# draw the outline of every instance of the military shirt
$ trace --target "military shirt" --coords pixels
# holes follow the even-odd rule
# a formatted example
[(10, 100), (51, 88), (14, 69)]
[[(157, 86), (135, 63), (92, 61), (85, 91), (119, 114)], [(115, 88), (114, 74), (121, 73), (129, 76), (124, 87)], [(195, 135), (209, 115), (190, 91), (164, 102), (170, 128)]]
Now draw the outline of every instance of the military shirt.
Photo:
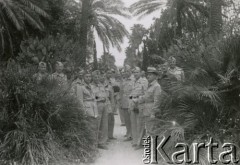
[(77, 80), (74, 80), (72, 84), (71, 91), (70, 91), (73, 95), (77, 96), (79, 91), (81, 87), (82, 84), (83, 86), (83, 81), (79, 79), (75, 79)]
[(58, 73), (56, 72), (52, 74), (52, 79), (57, 81), (59, 85), (66, 85), (67, 83), (67, 76), (63, 73)]
[(175, 77), (178, 81), (184, 81), (185, 77), (184, 72), (181, 68), (177, 67), (173, 68), (175, 69), (168, 68), (168, 73), (169, 73)]
[(107, 92), (104, 85), (100, 83), (98, 84), (93, 84), (92, 86), (93, 88), (93, 92), (95, 96), (97, 102), (106, 102), (107, 96), (108, 98)]
[(143, 111), (143, 115), (146, 116), (156, 115), (154, 114), (159, 111), (160, 106), (161, 102), (161, 88), (156, 79), (155, 81), (151, 82), (148, 87), (147, 90), (144, 95), (139, 98), (138, 101), (140, 103), (144, 103), (145, 107), (145, 110)]
[(130, 95), (130, 96), (134, 98), (134, 97), (138, 97), (142, 95), (144, 95), (144, 93), (147, 89), (148, 85), (148, 82), (142, 80), (144, 79), (140, 78), (139, 79), (134, 82), (133, 81), (132, 91)]
[(48, 73), (41, 73), (39, 72), (33, 75), (34, 80), (38, 81), (36, 82), (39, 83), (45, 78), (48, 78), (49, 74), (48, 76)]
[(129, 108), (129, 97), (132, 91), (133, 83), (133, 81), (129, 78), (124, 80), (123, 81), (123, 82), (120, 87), (120, 92), (121, 108), (125, 108), (125, 109)]
[(108, 99), (106, 100), (107, 110), (108, 108), (108, 113), (112, 113), (113, 112), (114, 104), (115, 104), (114, 99), (114, 93), (113, 88), (110, 81), (108, 80), (106, 80), (104, 86), (107, 93)]
[(93, 92), (93, 87), (90, 85), (85, 84), (87, 83), (83, 83), (80, 87), (78, 92), (77, 93), (77, 98), (81, 101), (81, 105), (82, 104), (86, 114), (89, 116), (96, 117), (98, 116), (98, 114), (96, 102), (95, 96)]

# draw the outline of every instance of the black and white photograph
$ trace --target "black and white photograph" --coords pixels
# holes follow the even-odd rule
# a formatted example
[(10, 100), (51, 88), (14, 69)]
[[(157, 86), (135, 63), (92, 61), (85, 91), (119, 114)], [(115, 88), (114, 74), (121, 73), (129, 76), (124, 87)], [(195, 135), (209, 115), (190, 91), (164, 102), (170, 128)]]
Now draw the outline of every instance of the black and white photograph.
[(187, 165), (235, 165), (240, 164), (240, 0), (0, 0), (0, 165), (142, 165), (149, 164), (170, 165), (174, 164)]

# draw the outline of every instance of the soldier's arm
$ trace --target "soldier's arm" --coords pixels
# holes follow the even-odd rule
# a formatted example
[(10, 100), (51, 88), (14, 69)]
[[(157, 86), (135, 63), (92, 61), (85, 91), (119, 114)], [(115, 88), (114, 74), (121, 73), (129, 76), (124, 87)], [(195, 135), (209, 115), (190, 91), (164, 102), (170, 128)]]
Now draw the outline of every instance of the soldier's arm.
[(159, 107), (160, 109), (161, 99), (161, 87), (160, 86), (156, 86), (155, 90), (154, 91), (154, 104), (152, 110), (153, 116), (156, 112), (160, 111)]
[(81, 86), (78, 90), (77, 92), (76, 90), (76, 93), (77, 97), (80, 102), (81, 105), (83, 105), (83, 98), (84, 100), (83, 96), (84, 90), (83, 92), (83, 87)]
[(185, 80), (185, 75), (183, 69), (181, 72), (181, 81), (184, 82)]

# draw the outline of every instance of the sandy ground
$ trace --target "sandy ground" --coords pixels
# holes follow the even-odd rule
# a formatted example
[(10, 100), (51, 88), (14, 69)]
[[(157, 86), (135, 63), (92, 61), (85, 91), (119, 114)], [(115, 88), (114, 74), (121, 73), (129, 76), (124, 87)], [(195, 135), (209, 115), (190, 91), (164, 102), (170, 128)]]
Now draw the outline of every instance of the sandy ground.
[(115, 115), (115, 122), (114, 135), (117, 139), (118, 140), (111, 141), (108, 145), (108, 150), (100, 150), (100, 154), (99, 158), (95, 161), (95, 163), (89, 165), (144, 165), (144, 163), (142, 161), (143, 149), (135, 151), (132, 147), (131, 144), (131, 142), (124, 142), (124, 137), (126, 130), (127, 129), (123, 126), (120, 126), (120, 120), (119, 115)]

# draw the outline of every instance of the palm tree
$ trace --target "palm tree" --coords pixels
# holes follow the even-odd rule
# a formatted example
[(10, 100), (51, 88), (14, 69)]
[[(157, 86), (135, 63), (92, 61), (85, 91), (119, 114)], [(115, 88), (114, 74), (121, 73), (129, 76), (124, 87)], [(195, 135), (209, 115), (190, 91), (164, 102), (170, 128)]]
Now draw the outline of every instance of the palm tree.
[(222, 0), (210, 0), (210, 22), (209, 20), (210, 32), (212, 34), (219, 34), (222, 30), (222, 7), (223, 3)]
[[(119, 51), (120, 49), (121, 51), (121, 45), (120, 45), (123, 41), (125, 36), (128, 36), (128, 32), (123, 24), (115, 17), (113, 16), (119, 16), (127, 18), (129, 18), (128, 10), (125, 6), (124, 8), (124, 3), (120, 0), (82, 0), (82, 19), (81, 24), (82, 28), (81, 33), (81, 45), (84, 49), (85, 48), (87, 44), (86, 36), (87, 30), (94, 28), (103, 44), (104, 48), (109, 49), (110, 46), (117, 47)], [(81, 63), (84, 67), (85, 63), (86, 56), (85, 51), (82, 51), (81, 62)], [(90, 3), (88, 5), (84, 4), (86, 3)]]
[(9, 45), (10, 51), (11, 56), (13, 56), (13, 45), (12, 40), (13, 32), (14, 30), (21, 31), (21, 32), (26, 30), (26, 28), (27, 24), (37, 29), (42, 30), (44, 29), (44, 26), (41, 20), (41, 17), (49, 18), (49, 16), (44, 10), (42, 6), (44, 6), (36, 0), (1, 0), (0, 3), (0, 26), (1, 24), (0, 31), (0, 35), (1, 51), (2, 55), (5, 51), (6, 45), (6, 41)]
[(173, 19), (172, 23), (174, 24), (176, 23), (177, 25), (176, 30), (176, 34), (179, 36), (183, 35), (182, 34), (182, 30), (183, 20), (185, 20), (187, 15), (188, 19), (189, 18), (193, 21), (196, 14), (192, 11), (197, 11), (204, 15), (208, 17), (209, 14), (206, 6), (204, 6), (203, 1), (199, 1), (181, 0), (170, 0), (166, 3), (160, 0), (141, 0), (137, 2), (133, 4), (132, 4), (130, 8), (135, 16), (139, 16), (139, 18), (141, 18), (154, 12), (159, 10), (165, 6), (163, 5), (167, 5), (167, 6), (171, 11), (171, 17), (169, 18)]

